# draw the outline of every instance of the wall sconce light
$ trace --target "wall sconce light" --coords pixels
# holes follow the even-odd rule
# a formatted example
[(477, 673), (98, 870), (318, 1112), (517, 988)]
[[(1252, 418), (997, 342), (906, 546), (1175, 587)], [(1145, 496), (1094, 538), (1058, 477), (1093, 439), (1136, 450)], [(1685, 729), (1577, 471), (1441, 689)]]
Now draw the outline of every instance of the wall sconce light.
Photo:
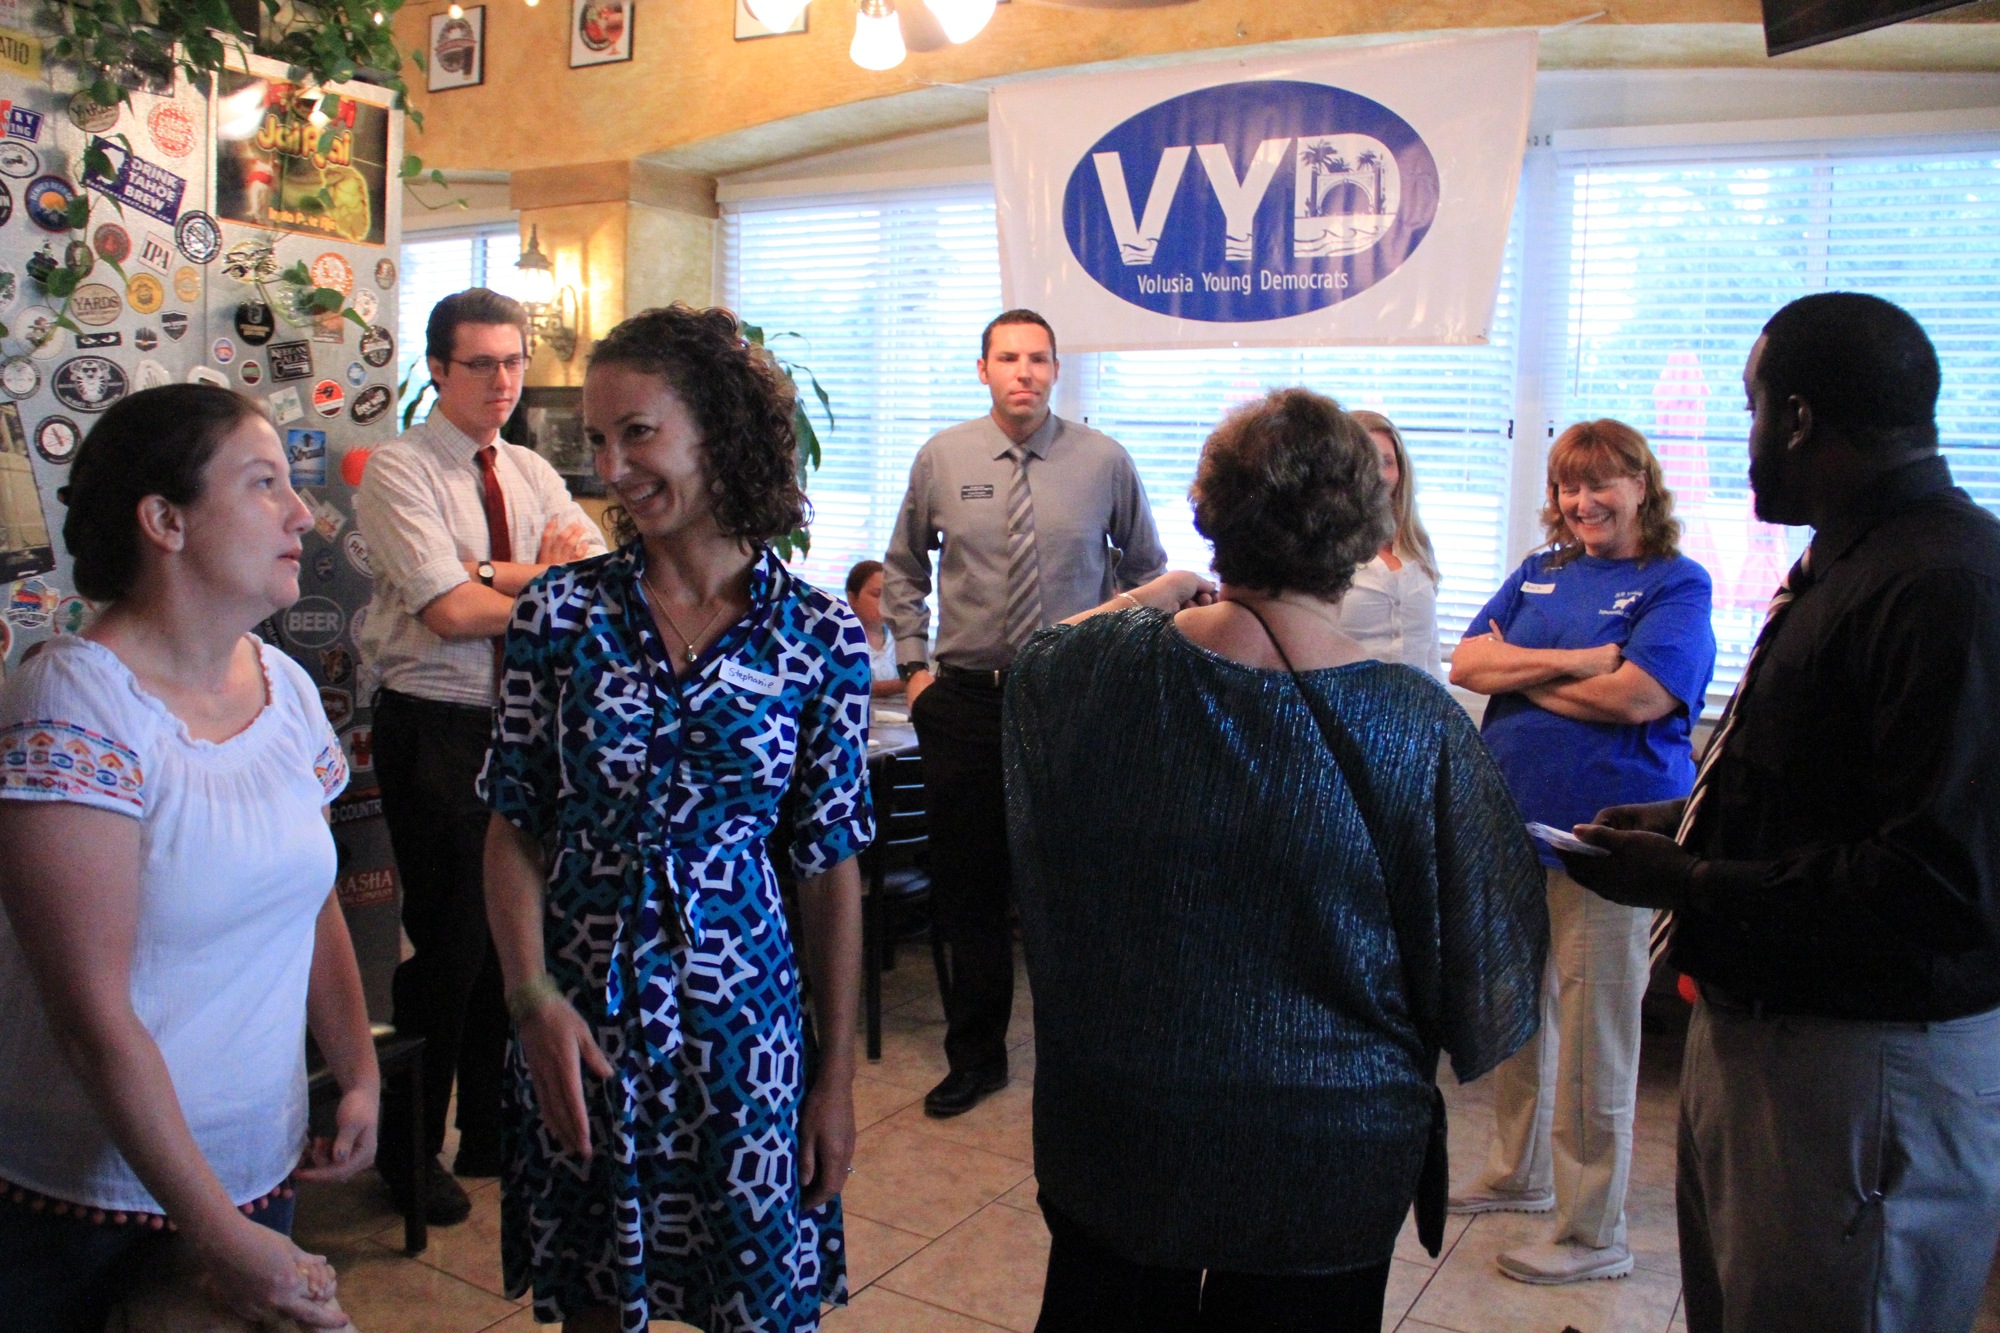
[(557, 289), (552, 262), (539, 246), (538, 227), (531, 225), (531, 240), (515, 265), (521, 274), (523, 304), (529, 316), (529, 345), (531, 354), (535, 344), (547, 345), (563, 362), (573, 359), (578, 340), (579, 306), (576, 290), (566, 285)]

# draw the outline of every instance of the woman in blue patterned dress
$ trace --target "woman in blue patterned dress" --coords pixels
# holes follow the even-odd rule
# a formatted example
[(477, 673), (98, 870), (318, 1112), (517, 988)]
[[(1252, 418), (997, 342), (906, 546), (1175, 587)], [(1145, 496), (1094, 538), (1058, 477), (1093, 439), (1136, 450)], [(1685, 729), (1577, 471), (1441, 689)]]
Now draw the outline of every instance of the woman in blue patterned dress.
[[(649, 1319), (680, 1320), (715, 1333), (816, 1330), (822, 1301), (845, 1301), (845, 1266), (838, 1197), (853, 1150), (854, 1003), (859, 977), (859, 879), (853, 857), (873, 836), (864, 776), (869, 674), (867, 638), (846, 605), (794, 579), (766, 545), (800, 521), (790, 387), (724, 311), (672, 306), (621, 322), (592, 352), (583, 393), (584, 432), (623, 511), (623, 545), (608, 555), (554, 569), (521, 594), (505, 642), (501, 699), (482, 789), (495, 814), (486, 848), (488, 909), (516, 1028), (505, 1098), (502, 1257), (508, 1294), (533, 1292), (538, 1320), (642, 1333)], [(783, 804), (788, 812), (820, 1054), (813, 1087), (806, 1090), (799, 968), (766, 846)]]

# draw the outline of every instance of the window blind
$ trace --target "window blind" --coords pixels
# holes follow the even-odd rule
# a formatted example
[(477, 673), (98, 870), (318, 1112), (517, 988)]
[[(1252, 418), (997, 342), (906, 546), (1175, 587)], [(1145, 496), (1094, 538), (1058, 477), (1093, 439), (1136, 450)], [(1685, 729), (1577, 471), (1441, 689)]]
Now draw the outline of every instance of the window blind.
[(1740, 378), (1744, 359), (1769, 316), (1792, 299), (1821, 290), (1873, 292), (1910, 310), (1933, 338), (1944, 370), (1938, 425), (1957, 482), (1988, 508), (2000, 509), (2000, 246), (2000, 140), (1861, 142), (1722, 152), (1715, 149), (1561, 154), (1558, 159), (1558, 225), (1548, 280), (1564, 295), (1551, 302), (1546, 400), (1555, 429), (1576, 420), (1613, 416), (1638, 428), (1652, 440), (1685, 528), (1682, 551), (1707, 566), (1715, 582), (1714, 621), (1720, 652), (1711, 701), (1725, 699), (1740, 675), (1770, 595), (1811, 534), (1761, 523), (1752, 516), (1747, 474), (1748, 417)]
[(991, 399), (974, 374), (981, 330), (1000, 309), (996, 224), (990, 186), (975, 186), (863, 197), (729, 213), (723, 229), (725, 303), (748, 322), (763, 326), (777, 354), (811, 368), (831, 399), (836, 424), (830, 432), (813, 404), (824, 460), (808, 487), (813, 510), (811, 551), (796, 564), (806, 580), (838, 593), (853, 562), (879, 558), (887, 547), (915, 452), (936, 430), (990, 410)]
[[(735, 211), (724, 218), (724, 300), (745, 319), (765, 327), (780, 354), (810, 365), (833, 400), (838, 427), (825, 438), (825, 464), (811, 482), (813, 546), (798, 568), (811, 582), (837, 589), (854, 561), (880, 557), (889, 539), (915, 451), (936, 429), (989, 411), (990, 398), (973, 373), (980, 331), (1001, 306), (991, 187), (971, 186)], [(1274, 387), (1305, 383), (1353, 406), (1381, 409), (1404, 430), (1417, 473), (1421, 508), (1443, 565), (1439, 631), (1452, 644), (1502, 576), (1515, 359), (1519, 225), (1512, 233), (1491, 344), (1484, 347), (1206, 351), (1195, 353), (1078, 354), (1064, 358), (1064, 377), (1081, 383), (1082, 415), (1123, 442), (1137, 462), (1173, 563), (1205, 570), (1208, 551), (1192, 527), (1186, 496), (1200, 444), (1229, 408)]]

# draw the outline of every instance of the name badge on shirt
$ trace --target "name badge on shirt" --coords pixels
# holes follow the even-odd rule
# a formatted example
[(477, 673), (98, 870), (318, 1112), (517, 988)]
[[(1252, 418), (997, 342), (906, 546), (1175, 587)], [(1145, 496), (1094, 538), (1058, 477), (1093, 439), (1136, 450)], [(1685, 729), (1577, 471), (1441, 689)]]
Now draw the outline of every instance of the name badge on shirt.
[(962, 501), (977, 500), (989, 500), (995, 497), (995, 487), (991, 484), (967, 484), (960, 487), (960, 497)]
[(779, 677), (758, 672), (743, 666), (732, 660), (723, 660), (718, 673), (722, 680), (731, 685), (765, 696), (777, 696), (781, 690), (781, 681)]
[(1543, 594), (1552, 593), (1555, 589), (1555, 583), (1537, 583), (1524, 581), (1521, 586), (1521, 591), (1525, 593)]

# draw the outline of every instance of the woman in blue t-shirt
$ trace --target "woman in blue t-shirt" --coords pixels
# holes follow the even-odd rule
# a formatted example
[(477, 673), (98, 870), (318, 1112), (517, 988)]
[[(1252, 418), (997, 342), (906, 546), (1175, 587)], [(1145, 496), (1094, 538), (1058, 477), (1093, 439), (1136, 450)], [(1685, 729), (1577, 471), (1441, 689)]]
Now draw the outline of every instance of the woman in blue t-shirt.
[[(1690, 736), (1715, 664), (1710, 576), (1677, 550), (1680, 528), (1656, 458), (1640, 433), (1619, 421), (1601, 420), (1571, 426), (1550, 449), (1544, 524), (1550, 544), (1527, 558), (1478, 614), (1452, 657), (1451, 683), (1490, 696), (1481, 731), (1526, 818), (1567, 830), (1609, 805), (1680, 798), (1694, 783)], [(1551, 937), (1541, 1033), (1495, 1072), (1496, 1130), (1485, 1173), (1451, 1200), (1452, 1212), (1557, 1211), (1551, 1238), (1504, 1251), (1496, 1262), (1510, 1278), (1545, 1284), (1625, 1276), (1633, 1266), (1623, 1213), (1631, 1155), (1642, 998), (1649, 979), (1647, 944), (1651, 912), (1616, 905), (1578, 886), (1545, 848)]]

